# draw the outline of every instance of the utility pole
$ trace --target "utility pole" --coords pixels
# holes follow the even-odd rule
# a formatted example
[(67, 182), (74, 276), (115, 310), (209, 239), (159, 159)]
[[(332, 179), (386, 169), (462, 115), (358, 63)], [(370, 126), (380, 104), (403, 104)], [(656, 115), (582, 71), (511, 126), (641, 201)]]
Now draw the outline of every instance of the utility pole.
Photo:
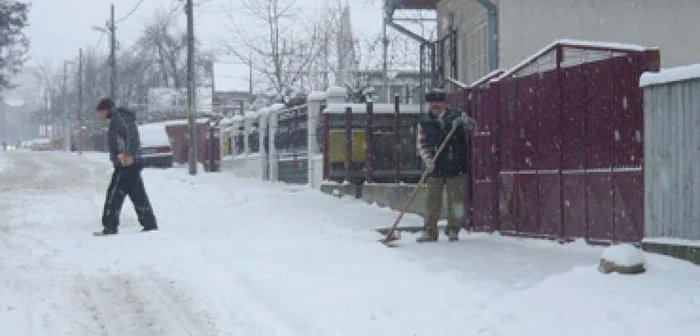
[(115, 94), (116, 72), (116, 58), (115, 54), (116, 44), (115, 29), (116, 31), (115, 22), (115, 17), (114, 4), (111, 4), (111, 16), (109, 24), (110, 38), (110, 65), (110, 88), (109, 95), (112, 100), (116, 100)]
[(188, 96), (187, 103), (190, 135), (189, 148), (189, 175), (197, 175), (197, 149), (195, 116), (196, 112), (195, 105), (195, 89), (194, 56), (194, 33), (193, 10), (193, 4), (192, 0), (187, 0), (186, 8), (187, 20), (187, 47), (188, 51), (187, 62), (187, 86)]
[(63, 146), (63, 151), (68, 152), (70, 148), (70, 132), (68, 106), (67, 91), (67, 67), (68, 61), (64, 61), (63, 77), (62, 94), (61, 105), (62, 115), (61, 121), (62, 127), (59, 128), (62, 130), (63, 134), (64, 141)]
[(383, 54), (382, 84), (383, 89), (386, 96), (386, 103), (392, 103), (389, 87), (388, 72), (388, 53), (389, 41), (387, 35), (387, 19), (388, 21), (386, 3), (385, 1), (383, 12), (382, 34)]
[(83, 58), (82, 49), (83, 48), (79, 49), (78, 72), (78, 81), (77, 79), (78, 87), (78, 129), (76, 141), (77, 141), (77, 148), (79, 155), (82, 155), (82, 140), (84, 128), (83, 103), (82, 88), (83, 74), (82, 76)]

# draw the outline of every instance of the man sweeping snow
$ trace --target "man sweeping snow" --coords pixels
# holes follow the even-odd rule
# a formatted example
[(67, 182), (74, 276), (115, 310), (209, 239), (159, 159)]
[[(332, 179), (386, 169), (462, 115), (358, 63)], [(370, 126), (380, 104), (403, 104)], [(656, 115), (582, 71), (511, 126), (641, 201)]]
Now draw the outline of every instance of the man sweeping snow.
[[(427, 179), (427, 214), (424, 220), (424, 230), (417, 242), (433, 242), (438, 240), (438, 230), (437, 225), (442, 207), (443, 188), (447, 188), (448, 216), (448, 223), (445, 233), (451, 241), (457, 241), (462, 221), (465, 215), (464, 206), (464, 189), (466, 182), (467, 164), (465, 131), (474, 131), (477, 123), (465, 113), (447, 106), (445, 91), (436, 89), (429, 92), (426, 96), (426, 101), (429, 105), (429, 112), (422, 116), (418, 125), (418, 133), (416, 145), (419, 154), (430, 173)], [(447, 141), (445, 148), (437, 158), (433, 157), (443, 141)], [(452, 128), (457, 128), (450, 139), (446, 139)]]
[(101, 119), (109, 120), (108, 133), (108, 144), (110, 156), (114, 169), (109, 187), (107, 191), (102, 218), (103, 229), (99, 235), (109, 235), (118, 233), (119, 217), (125, 197), (128, 195), (134, 207), (144, 232), (158, 229), (157, 222), (143, 183), (141, 175), (142, 170), (140, 137), (133, 112), (125, 108), (116, 108), (114, 102), (108, 98), (103, 98), (98, 103), (96, 109)]

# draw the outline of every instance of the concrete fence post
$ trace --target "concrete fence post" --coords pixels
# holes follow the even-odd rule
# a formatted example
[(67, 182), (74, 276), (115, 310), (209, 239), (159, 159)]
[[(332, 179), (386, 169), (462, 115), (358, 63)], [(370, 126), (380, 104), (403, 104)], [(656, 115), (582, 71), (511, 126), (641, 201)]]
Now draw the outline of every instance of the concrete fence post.
[(320, 153), (320, 147), (317, 138), (317, 127), (319, 123), (320, 112), (323, 101), (325, 98), (325, 93), (314, 91), (308, 96), (307, 127), (307, 137), (308, 177), (309, 185), (313, 188), (320, 188), (319, 182), (322, 178), (316, 178), (323, 172), (318, 172), (316, 168), (316, 158)]
[(268, 150), (265, 145), (265, 141), (268, 137), (269, 108), (264, 108), (259, 111), (258, 123), (259, 125), (259, 151), (261, 167), (260, 178), (263, 180), (269, 180), (268, 169), (269, 169), (268, 156)]

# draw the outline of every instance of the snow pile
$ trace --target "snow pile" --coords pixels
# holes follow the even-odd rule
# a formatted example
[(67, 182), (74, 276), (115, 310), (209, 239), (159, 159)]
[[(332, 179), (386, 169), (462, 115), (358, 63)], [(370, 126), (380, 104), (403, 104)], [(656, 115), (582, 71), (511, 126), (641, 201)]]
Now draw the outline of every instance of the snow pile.
[(607, 247), (602, 253), (599, 268), (601, 272), (606, 273), (617, 272), (625, 274), (634, 274), (644, 272), (644, 268), (645, 260), (643, 252), (629, 244), (620, 244)]
[(662, 69), (659, 73), (649, 72), (645, 72), (640, 78), (640, 87), (644, 87), (671, 83), (700, 78), (700, 64), (695, 64), (693, 65), (682, 66), (666, 69)]
[(604, 249), (602, 255), (601, 253), (601, 258), (609, 261), (621, 266), (631, 267), (636, 265), (643, 264), (645, 260), (643, 253), (637, 248), (629, 244), (619, 244), (610, 246)]
[(612, 277), (601, 274), (593, 267), (578, 267), (567, 273), (553, 276), (525, 290), (508, 293), (486, 308), (484, 326), (480, 329), (484, 335), (586, 336), (591, 335), (622, 336), (629, 335), (696, 335), (700, 329), (700, 320), (697, 315), (697, 308), (700, 303), (700, 268), (686, 262), (674, 260), (664, 256), (650, 255), (649, 259), (650, 269), (644, 276), (627, 277), (620, 276)]

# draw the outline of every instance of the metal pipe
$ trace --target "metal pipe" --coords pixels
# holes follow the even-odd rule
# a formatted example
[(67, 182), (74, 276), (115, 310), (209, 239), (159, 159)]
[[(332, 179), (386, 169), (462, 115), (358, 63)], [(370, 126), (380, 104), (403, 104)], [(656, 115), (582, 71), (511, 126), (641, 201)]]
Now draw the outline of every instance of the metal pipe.
[(352, 108), (350, 107), (346, 107), (345, 114), (345, 133), (346, 137), (345, 164), (345, 182), (351, 182), (353, 175), (353, 164), (352, 160), (353, 156), (353, 141)]
[(373, 134), (374, 130), (373, 119), (373, 102), (369, 101), (366, 105), (366, 121), (365, 144), (366, 149), (365, 156), (365, 168), (366, 172), (365, 177), (365, 183), (374, 183), (374, 167), (373, 163), (374, 155)]
[(426, 94), (424, 74), (424, 69), (425, 57), (424, 52), (425, 48), (425, 44), (421, 44), (420, 49), (419, 80), (419, 84), (420, 88), (419, 92), (420, 112), (422, 115), (425, 111), (425, 94)]
[(431, 42), (430, 41), (417, 34), (414, 33), (408, 29), (404, 27), (389, 20), (386, 20), (386, 24), (407, 36), (422, 44), (426, 44)]

